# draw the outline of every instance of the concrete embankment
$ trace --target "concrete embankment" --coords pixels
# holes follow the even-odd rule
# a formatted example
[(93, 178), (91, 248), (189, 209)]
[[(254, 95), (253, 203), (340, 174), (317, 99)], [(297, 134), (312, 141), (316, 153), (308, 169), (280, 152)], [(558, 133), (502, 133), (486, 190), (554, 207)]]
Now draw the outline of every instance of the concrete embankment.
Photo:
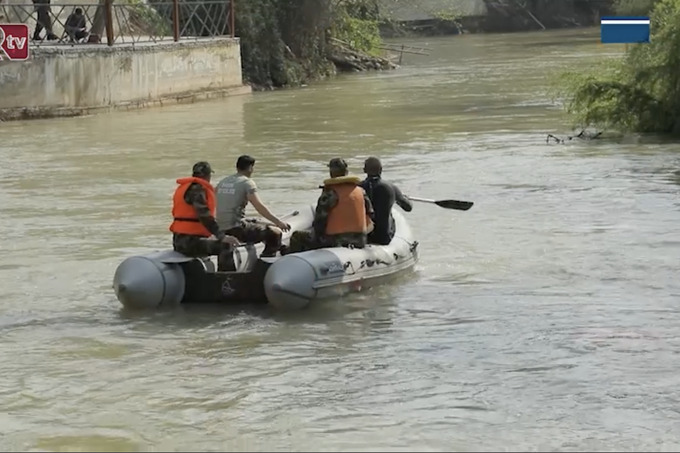
[(89, 44), (70, 47), (49, 45), (30, 49), (30, 59), (22, 62), (12, 61), (0, 61), (0, 120), (65, 116), (73, 116), (117, 109), (130, 109), (198, 100), (207, 98), (250, 93), (252, 89), (242, 83), (240, 47), (239, 38), (221, 37), (188, 41), (139, 44), (117, 44), (110, 47), (104, 44)]

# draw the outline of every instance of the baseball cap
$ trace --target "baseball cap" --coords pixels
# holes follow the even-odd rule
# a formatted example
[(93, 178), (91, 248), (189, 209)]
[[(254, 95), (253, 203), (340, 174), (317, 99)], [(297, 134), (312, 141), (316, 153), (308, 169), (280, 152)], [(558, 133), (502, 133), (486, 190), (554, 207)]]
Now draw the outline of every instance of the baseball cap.
[(211, 167), (209, 163), (205, 161), (201, 161), (196, 163), (195, 163), (192, 169), (192, 171), (193, 175), (198, 176), (207, 176), (214, 172)]
[(348, 166), (344, 159), (340, 158), (334, 158), (329, 161), (328, 167), (331, 168), (341, 170), (347, 170)]

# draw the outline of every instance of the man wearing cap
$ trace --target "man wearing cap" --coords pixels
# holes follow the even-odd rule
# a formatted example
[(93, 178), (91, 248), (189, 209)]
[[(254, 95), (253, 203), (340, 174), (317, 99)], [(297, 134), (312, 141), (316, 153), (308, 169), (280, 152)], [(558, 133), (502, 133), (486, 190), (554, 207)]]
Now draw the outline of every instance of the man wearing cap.
[(375, 226), (374, 230), (368, 235), (368, 242), (376, 244), (385, 245), (389, 244), (393, 238), (395, 233), (395, 225), (392, 210), (395, 202), (406, 212), (412, 211), (412, 205), (408, 198), (404, 196), (398, 187), (391, 183), (382, 179), (382, 165), (379, 159), (375, 157), (370, 157), (365, 160), (364, 167), (364, 171), (368, 176), (361, 184), (372, 204), (375, 212), (374, 218)]
[[(215, 219), (216, 204), (215, 199), (215, 191), (210, 181), (213, 171), (208, 161), (197, 162), (193, 167), (192, 177), (181, 178), (176, 180), (178, 186), (174, 193), (172, 213), (173, 221), (169, 228), (173, 233), (173, 246), (174, 250), (187, 256), (198, 257), (217, 255), (233, 246), (239, 245), (238, 239), (219, 231), (218, 225)], [(215, 239), (209, 238), (215, 235)]]
[(317, 202), (312, 233), (302, 232), (295, 232), (291, 238), (290, 252), (295, 252), (325, 247), (335, 247), (340, 246), (358, 248), (364, 248), (367, 242), (367, 233), (373, 230), (373, 209), (370, 202), (363, 189), (359, 186), (361, 179), (355, 176), (348, 176), (348, 165), (342, 158), (332, 158), (328, 164), (330, 175), (329, 179), (324, 180), (323, 190)]
[[(255, 159), (247, 155), (242, 155), (237, 159), (236, 166), (237, 173), (226, 177), (217, 184), (217, 219), (220, 229), (227, 234), (232, 235), (245, 242), (252, 243), (265, 242), (265, 248), (261, 255), (263, 257), (274, 257), (281, 247), (282, 231), (288, 231), (291, 226), (277, 218), (260, 199), (257, 190), (257, 186), (251, 178), (254, 169)], [(252, 220), (245, 220), (245, 209), (249, 201), (260, 215), (274, 224), (273, 226)]]

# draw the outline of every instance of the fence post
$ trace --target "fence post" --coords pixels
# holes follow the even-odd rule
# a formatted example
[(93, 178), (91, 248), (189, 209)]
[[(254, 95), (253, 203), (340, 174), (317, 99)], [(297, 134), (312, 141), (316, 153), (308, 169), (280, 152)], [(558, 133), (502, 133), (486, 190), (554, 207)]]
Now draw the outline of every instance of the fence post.
[(235, 38), (235, 8), (234, 4), (235, 0), (229, 0), (229, 23), (231, 38)]
[(107, 42), (107, 46), (113, 46), (114, 42), (113, 21), (113, 10), (112, 6), (113, 0), (105, 0), (105, 23)]
[(173, 9), (172, 13), (173, 25), (173, 38), (176, 43), (179, 39), (180, 32), (179, 27), (179, 0), (173, 0)]

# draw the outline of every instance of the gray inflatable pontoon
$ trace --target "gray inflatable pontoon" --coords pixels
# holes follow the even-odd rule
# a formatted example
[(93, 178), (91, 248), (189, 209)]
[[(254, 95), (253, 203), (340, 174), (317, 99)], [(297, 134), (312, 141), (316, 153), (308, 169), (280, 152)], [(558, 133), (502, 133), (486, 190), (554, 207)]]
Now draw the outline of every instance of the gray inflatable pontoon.
[[(217, 258), (191, 258), (171, 250), (155, 252), (147, 255), (130, 257), (123, 261), (115, 271), (113, 287), (119, 301), (127, 308), (158, 308), (190, 303), (266, 303), (283, 310), (301, 309), (316, 300), (340, 296), (383, 283), (398, 274), (414, 267), (418, 259), (417, 242), (413, 240), (411, 230), (402, 213), (395, 208), (393, 212), (397, 232), (390, 244), (385, 246), (371, 244), (361, 250), (341, 247), (319, 249), (272, 258), (257, 259), (264, 248), (263, 244), (241, 246), (235, 249), (229, 271), (218, 271)], [(308, 206), (285, 219), (293, 228), (285, 234), (282, 241), (288, 245), (292, 231), (311, 229), (315, 206)]]

